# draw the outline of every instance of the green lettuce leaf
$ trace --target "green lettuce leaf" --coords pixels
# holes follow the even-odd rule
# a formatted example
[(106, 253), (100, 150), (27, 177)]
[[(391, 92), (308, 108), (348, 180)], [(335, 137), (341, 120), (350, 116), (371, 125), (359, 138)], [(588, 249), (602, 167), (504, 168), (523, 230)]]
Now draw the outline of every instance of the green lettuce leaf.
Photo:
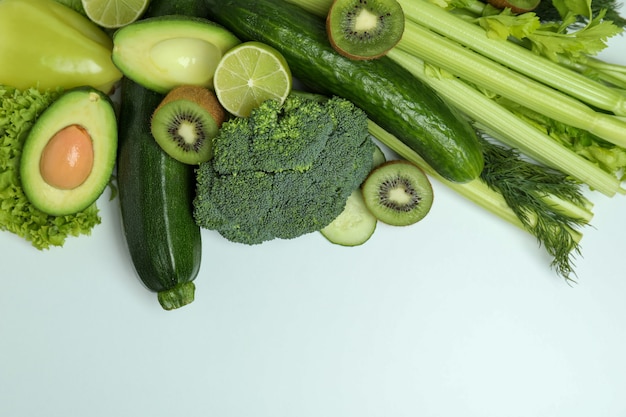
[(42, 212), (30, 204), (21, 187), (19, 173), (21, 151), (27, 135), (38, 116), (60, 95), (62, 91), (50, 91), (42, 92), (36, 89), (20, 90), (10, 87), (0, 85), (0, 230), (11, 232), (25, 239), (38, 249), (47, 249), (53, 246), (62, 246), (69, 236), (89, 235), (94, 227), (101, 222), (96, 203), (79, 213), (63, 216), (52, 216)]

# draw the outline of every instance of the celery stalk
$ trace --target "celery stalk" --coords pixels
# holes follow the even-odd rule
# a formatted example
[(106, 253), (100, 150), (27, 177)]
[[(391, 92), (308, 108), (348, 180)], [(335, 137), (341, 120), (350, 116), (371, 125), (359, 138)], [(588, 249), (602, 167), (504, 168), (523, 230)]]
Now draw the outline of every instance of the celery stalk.
[(326, 15), (332, 4), (334, 0), (285, 0), (286, 2), (298, 5), (299, 6), (310, 13), (314, 14), (321, 17)]
[(461, 78), (509, 99), (558, 121), (590, 132), (616, 145), (626, 147), (626, 123), (615, 116), (597, 112), (576, 99), (516, 72), (482, 55), (468, 49), (417, 24), (407, 21), (403, 38), (398, 43), (397, 48), (454, 74)]
[(471, 86), (451, 75), (441, 74), (428, 74), (425, 63), (401, 50), (391, 50), (389, 55), (393, 60), (410, 71), (414, 76), (434, 89), (452, 105), (461, 111), (478, 124), (485, 126), (489, 133), (495, 138), (510, 146), (517, 148), (522, 152), (538, 161), (561, 171), (571, 176), (608, 196), (613, 196), (620, 188), (620, 181), (614, 176), (603, 170), (598, 166), (558, 143), (549, 136), (524, 121)]
[(582, 101), (598, 108), (610, 111), (618, 115), (626, 115), (626, 95), (612, 89), (547, 59), (541, 57), (517, 44), (503, 40), (491, 39), (487, 37), (485, 30), (478, 26), (458, 18), (441, 7), (424, 0), (397, 0), (403, 8), (406, 19), (432, 30), (449, 39), (456, 41), (489, 58), (534, 79), (577, 98)]

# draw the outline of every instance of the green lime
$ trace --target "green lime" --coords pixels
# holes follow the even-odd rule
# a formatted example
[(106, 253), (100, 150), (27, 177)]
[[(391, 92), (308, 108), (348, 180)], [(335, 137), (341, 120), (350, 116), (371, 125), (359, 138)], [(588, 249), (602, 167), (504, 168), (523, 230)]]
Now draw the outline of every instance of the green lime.
[(253, 109), (259, 106), (265, 100), (274, 99), (282, 103), (291, 91), (292, 85), (292, 76), (287, 62), (281, 53), (272, 47), (263, 43), (255, 41), (250, 41), (238, 45), (226, 52), (218, 64), (214, 76), (214, 89), (219, 101), (228, 112), (236, 116), (247, 117)]
[(148, 7), (150, 0), (82, 0), (82, 5), (89, 19), (98, 25), (105, 28), (118, 28), (129, 24), (139, 19)]

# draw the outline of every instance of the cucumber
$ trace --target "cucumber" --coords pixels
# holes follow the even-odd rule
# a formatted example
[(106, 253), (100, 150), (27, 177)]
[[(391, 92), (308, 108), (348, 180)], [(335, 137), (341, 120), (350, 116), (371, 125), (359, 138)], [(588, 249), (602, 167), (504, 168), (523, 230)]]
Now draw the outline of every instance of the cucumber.
[[(154, 110), (163, 98), (161, 94), (149, 90), (125, 77), (121, 83), (121, 104), (118, 124), (119, 134), (117, 176), (122, 224), (127, 245), (137, 275), (149, 290), (155, 292), (162, 309), (169, 310), (179, 308), (192, 302), (195, 296), (195, 279), (199, 273), (202, 250), (201, 233), (192, 216), (192, 203), (195, 193), (195, 179), (193, 166), (176, 161), (164, 152), (151, 135), (150, 128), (150, 119)], [(154, 0), (151, 4), (146, 17), (168, 13), (172, 11), (194, 13), (204, 12), (194, 6), (195, 1), (190, 0), (171, 3), (167, 0)]]
[(482, 170), (484, 161), (477, 135), (471, 125), (454, 109), (445, 103), (432, 89), (413, 77), (408, 71), (387, 57), (366, 61), (352, 60), (341, 55), (334, 50), (328, 41), (324, 20), (295, 5), (282, 0), (204, 0), (209, 9), (208, 18), (226, 27), (242, 40), (256, 40), (274, 47), (284, 55), (294, 76), (306, 87), (319, 93), (344, 97), (363, 109), (372, 121), (394, 135), (419, 154), (442, 176), (451, 181), (462, 183), (477, 178)]
[(319, 231), (326, 239), (332, 243), (343, 246), (356, 246), (364, 244), (374, 233), (378, 222), (376, 217), (367, 209), (360, 188), (357, 188), (347, 199), (345, 208), (339, 216), (328, 225)]

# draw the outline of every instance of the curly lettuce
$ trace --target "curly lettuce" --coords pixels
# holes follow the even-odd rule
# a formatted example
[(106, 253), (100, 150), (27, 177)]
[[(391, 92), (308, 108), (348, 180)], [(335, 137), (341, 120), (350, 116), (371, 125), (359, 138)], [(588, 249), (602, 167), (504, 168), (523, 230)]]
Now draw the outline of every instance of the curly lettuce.
[(0, 85), (0, 230), (13, 233), (27, 240), (36, 248), (41, 250), (63, 245), (69, 236), (88, 235), (101, 221), (96, 203), (79, 213), (63, 216), (52, 216), (42, 212), (31, 205), (22, 190), (19, 174), (21, 151), (27, 135), (38, 116), (60, 95), (61, 91), (48, 91), (42, 92), (36, 89), (20, 90), (10, 87)]

